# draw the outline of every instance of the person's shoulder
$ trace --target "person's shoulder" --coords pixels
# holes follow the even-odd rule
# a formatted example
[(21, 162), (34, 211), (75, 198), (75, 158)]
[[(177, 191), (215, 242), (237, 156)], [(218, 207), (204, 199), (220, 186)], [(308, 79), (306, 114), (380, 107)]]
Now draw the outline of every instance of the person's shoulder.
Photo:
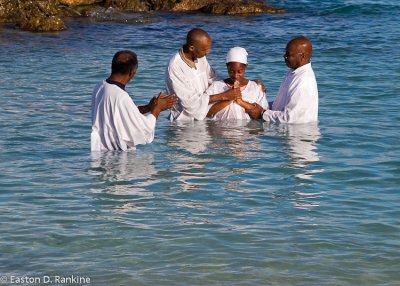
[(221, 79), (217, 80), (216, 80), (212, 82), (210, 86), (227, 86), (227, 82), (226, 84), (225, 80)]
[(104, 86), (104, 85), (106, 81), (104, 80), (100, 80), (102, 81), (97, 82), (94, 88), (94, 90), (97, 90), (103, 86)]
[(168, 63), (169, 66), (174, 64), (178, 62), (179, 61), (181, 61), (181, 57), (179, 53), (179, 51), (178, 51), (169, 58)]
[(130, 98), (128, 93), (123, 89), (117, 85), (115, 84), (111, 84), (105, 81), (103, 83), (103, 87), (107, 96), (114, 97), (116, 98), (116, 100), (122, 99), (126, 97)]
[(314, 73), (313, 69), (311, 65), (311, 63), (309, 63), (307, 64), (302, 66), (295, 70), (295, 73), (305, 75), (313, 75)]
[(100, 92), (102, 91), (100, 90), (104, 90), (104, 88), (105, 80), (101, 80), (103, 81), (98, 82), (94, 87), (92, 90), (92, 96), (94, 97)]
[(197, 59), (198, 63), (198, 65), (203, 66), (210, 66), (210, 65), (205, 55), (204, 57), (200, 58)]
[(253, 80), (248, 80), (247, 86), (248, 85), (250, 87), (255, 87), (260, 85), (256, 84), (258, 83)]
[(259, 91), (258, 90), (262, 92), (262, 86), (255, 81), (253, 80), (248, 80), (248, 82), (246, 86), (246, 90), (255, 90)]

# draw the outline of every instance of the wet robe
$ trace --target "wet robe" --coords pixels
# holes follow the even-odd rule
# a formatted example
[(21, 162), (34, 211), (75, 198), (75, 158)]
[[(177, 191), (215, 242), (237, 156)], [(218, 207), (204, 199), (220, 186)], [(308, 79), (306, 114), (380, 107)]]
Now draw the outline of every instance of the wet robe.
[(91, 145), (91, 151), (120, 150), (125, 151), (131, 149), (135, 149), (135, 145), (151, 143), (153, 141), (156, 122), (156, 118), (151, 114), (145, 115), (141, 114), (138, 108), (130, 97), (127, 92), (117, 85), (103, 81), (95, 87), (92, 97), (92, 122)]
[(294, 70), (290, 69), (282, 82), (277, 95), (273, 103), (271, 110), (266, 110), (263, 115), (263, 119), (266, 121), (288, 123), (301, 123), (316, 122), (318, 119), (318, 92), (316, 78), (310, 63)]
[[(258, 103), (262, 107), (267, 110), (268, 104), (265, 93), (261, 90), (261, 86), (255, 82), (249, 80), (246, 86), (242, 87), (241, 88), (242, 99), (247, 102), (252, 103)], [(238, 104), (232, 101), (229, 105), (224, 108), (216, 113), (213, 117), (213, 119), (218, 120), (227, 120), (244, 119), (251, 120), (250, 116), (246, 113), (244, 108)], [(207, 89), (206, 94), (211, 95), (221, 93), (226, 91), (232, 88), (223, 81), (216, 81), (211, 84), (211, 86)]]
[(209, 96), (204, 93), (212, 82), (220, 79), (216, 72), (212, 69), (207, 60), (206, 57), (199, 58), (195, 63), (191, 63), (185, 60), (181, 49), (169, 61), (165, 75), (165, 82), (169, 93), (175, 94), (178, 98), (178, 102), (171, 108), (170, 118), (171, 122), (176, 120), (183, 121), (204, 120), (208, 112)]

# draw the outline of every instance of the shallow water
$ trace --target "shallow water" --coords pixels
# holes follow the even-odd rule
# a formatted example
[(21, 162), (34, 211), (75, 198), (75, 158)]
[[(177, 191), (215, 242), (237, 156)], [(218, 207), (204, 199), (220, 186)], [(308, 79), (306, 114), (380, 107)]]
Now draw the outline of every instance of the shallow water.
[[(288, 8), (289, 14), (248, 17), (225, 17), (196, 14), (160, 14), (136, 15), (138, 21), (131, 23), (97, 22), (84, 19), (67, 22), (68, 30), (52, 34), (31, 34), (6, 26), (0, 27), (0, 211), (0, 276), (6, 276), (5, 285), (11, 284), (12, 277), (41, 277), (48, 276), (55, 282), (55, 276), (78, 276), (90, 278), (93, 285), (397, 285), (400, 280), (400, 200), (398, 192), (400, 183), (399, 91), (400, 55), (397, 45), (400, 39), (399, 8), (397, 1), (296, 1), (269, 1), (277, 6)], [(139, 146), (135, 152), (92, 155), (89, 150), (91, 90), (96, 83), (108, 76), (112, 55), (118, 50), (128, 48), (138, 53), (139, 73), (127, 87), (138, 105), (145, 103), (155, 94), (164, 89), (163, 76), (167, 60), (181, 45), (188, 30), (197, 26), (207, 29), (213, 38), (213, 48), (208, 61), (225, 76), (224, 58), (228, 49), (239, 44), (249, 51), (248, 79), (261, 79), (267, 87), (269, 100), (273, 100), (286, 69), (282, 57), (286, 42), (295, 35), (304, 34), (314, 43), (313, 66), (318, 80), (320, 107), (318, 126), (273, 125), (256, 121), (249, 122), (221, 123), (208, 121), (185, 124), (171, 124), (163, 112), (157, 124), (156, 138), (151, 145)]]

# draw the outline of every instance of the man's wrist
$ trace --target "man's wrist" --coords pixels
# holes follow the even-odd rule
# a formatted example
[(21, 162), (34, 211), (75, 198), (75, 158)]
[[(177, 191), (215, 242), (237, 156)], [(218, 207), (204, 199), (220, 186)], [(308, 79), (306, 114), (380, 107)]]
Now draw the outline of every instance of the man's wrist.
[(262, 109), (261, 113), (261, 117), (263, 117), (263, 116), (266, 111), (266, 109)]

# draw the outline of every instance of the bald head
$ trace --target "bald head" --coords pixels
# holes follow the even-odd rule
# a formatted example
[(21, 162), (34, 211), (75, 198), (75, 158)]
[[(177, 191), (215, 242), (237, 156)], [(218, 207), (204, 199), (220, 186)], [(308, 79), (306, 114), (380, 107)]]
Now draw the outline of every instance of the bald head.
[(190, 46), (191, 45), (196, 45), (202, 42), (207, 41), (211, 41), (211, 38), (209, 34), (205, 31), (199, 28), (194, 28), (188, 32), (186, 40), (186, 44)]
[(300, 67), (309, 63), (311, 58), (312, 52), (312, 45), (310, 40), (303, 36), (302, 36), (291, 39), (288, 43), (286, 47), (286, 52), (284, 56), (285, 62), (289, 68), (296, 69)]
[(287, 47), (291, 47), (293, 49), (297, 50), (298, 53), (303, 53), (306, 58), (306, 61), (309, 62), (311, 58), (312, 52), (312, 45), (311, 41), (307, 38), (303, 36), (299, 36), (291, 40), (287, 45)]
[(187, 36), (186, 43), (183, 47), (183, 51), (186, 57), (191, 60), (194, 61), (207, 55), (211, 49), (212, 43), (210, 35), (205, 31), (199, 28), (194, 28), (188, 32)]

